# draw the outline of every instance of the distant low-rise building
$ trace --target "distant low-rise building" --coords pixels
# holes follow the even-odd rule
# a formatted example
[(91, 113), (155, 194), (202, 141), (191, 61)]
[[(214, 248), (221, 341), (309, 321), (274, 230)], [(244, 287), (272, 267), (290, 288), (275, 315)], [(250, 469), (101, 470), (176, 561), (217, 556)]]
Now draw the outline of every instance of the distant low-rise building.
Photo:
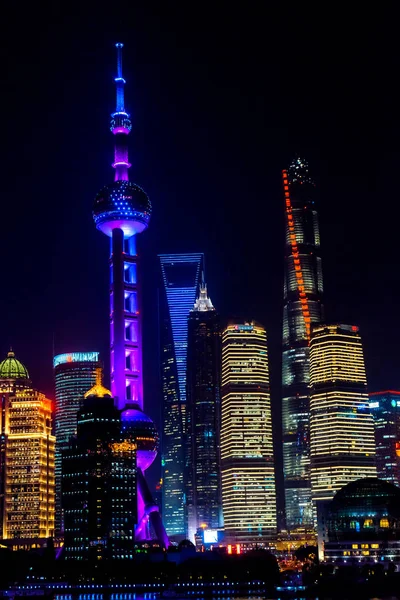
[(319, 512), (318, 537), (320, 559), (337, 564), (351, 564), (380, 563), (386, 566), (392, 561), (400, 567), (400, 489), (388, 482), (375, 478), (365, 478), (350, 483), (337, 492), (333, 500), (324, 506), (324, 510)]

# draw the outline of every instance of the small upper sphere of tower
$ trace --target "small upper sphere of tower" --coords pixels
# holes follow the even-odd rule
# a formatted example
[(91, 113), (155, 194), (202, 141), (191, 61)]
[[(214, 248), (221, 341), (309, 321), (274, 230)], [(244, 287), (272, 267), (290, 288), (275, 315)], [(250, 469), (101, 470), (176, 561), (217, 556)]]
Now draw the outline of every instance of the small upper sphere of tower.
[(7, 357), (0, 364), (0, 378), (5, 379), (29, 379), (28, 369), (23, 365), (20, 361), (16, 359), (13, 351), (9, 351)]
[(152, 210), (151, 203), (147, 195), (141, 187), (129, 181), (118, 181), (106, 186), (96, 195), (93, 208), (93, 217), (97, 228), (107, 235), (112, 237), (112, 230), (116, 228), (122, 229), (124, 233), (124, 237), (128, 238), (145, 230), (148, 226)]

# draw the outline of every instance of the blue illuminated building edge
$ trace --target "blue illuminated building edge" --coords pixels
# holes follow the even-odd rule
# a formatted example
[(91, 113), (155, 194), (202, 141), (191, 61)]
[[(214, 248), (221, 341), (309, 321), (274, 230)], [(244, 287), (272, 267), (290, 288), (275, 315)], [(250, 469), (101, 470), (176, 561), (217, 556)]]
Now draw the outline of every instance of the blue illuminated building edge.
[(99, 352), (74, 352), (70, 353), (65, 353), (54, 356), (53, 361), (53, 366), (54, 368), (61, 364), (73, 363), (80, 362), (97, 362), (99, 359)]

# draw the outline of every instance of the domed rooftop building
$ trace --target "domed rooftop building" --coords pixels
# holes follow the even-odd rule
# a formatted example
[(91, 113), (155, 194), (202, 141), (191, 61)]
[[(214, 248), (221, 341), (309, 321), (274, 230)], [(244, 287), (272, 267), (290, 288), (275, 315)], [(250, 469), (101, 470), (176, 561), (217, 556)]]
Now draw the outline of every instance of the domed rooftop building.
[(11, 379), (29, 379), (28, 369), (18, 360), (15, 357), (15, 353), (11, 350), (7, 353), (7, 358), (3, 360), (0, 364), (0, 378)]
[(354, 481), (339, 490), (333, 499), (325, 509), (325, 528), (326, 538), (324, 552), (325, 561), (333, 562), (370, 562), (393, 561), (400, 564), (400, 488), (386, 481), (375, 478), (366, 478)]
[(7, 388), (7, 391), (13, 391), (17, 388), (25, 387), (29, 387), (31, 383), (29, 377), (28, 371), (24, 364), (17, 359), (14, 352), (11, 349), (8, 353), (6, 358), (0, 362), (0, 388)]

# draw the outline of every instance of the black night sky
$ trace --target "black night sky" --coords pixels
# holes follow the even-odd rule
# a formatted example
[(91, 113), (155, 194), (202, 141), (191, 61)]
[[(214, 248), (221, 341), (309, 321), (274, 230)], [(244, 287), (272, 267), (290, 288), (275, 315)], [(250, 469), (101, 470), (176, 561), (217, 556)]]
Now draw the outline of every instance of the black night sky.
[(91, 216), (92, 201), (97, 191), (114, 177), (111, 169), (113, 140), (108, 125), (114, 107), (115, 41), (123, 41), (127, 104), (133, 120), (130, 151), (132, 161), (131, 178), (146, 189), (154, 205), (150, 230), (141, 237), (144, 297), (145, 400), (148, 412), (157, 420), (159, 408), (157, 315), (158, 253), (202, 251), (206, 254), (206, 276), (212, 301), (223, 317), (246, 316), (262, 322), (268, 329), (277, 454), (280, 463), (280, 352), (283, 264), (283, 202), (280, 173), (296, 152), (305, 155), (318, 185), (327, 320), (358, 324), (363, 336), (370, 390), (400, 389), (399, 236), (399, 97), (397, 87), (400, 57), (390, 14), (368, 13), (337, 3), (301, 13), (305, 3), (272, 3), (191, 2), (139, 3), (110, 3), (107, 9), (100, 3), (34, 3), (3, 11), (1, 37), (2, 130), (1, 157), (1, 289), (0, 352), (3, 357), (11, 344), (29, 370), (35, 386), (54, 397), (52, 377), (53, 339), (55, 352), (99, 349), (105, 358), (108, 344), (108, 240), (95, 229)]

